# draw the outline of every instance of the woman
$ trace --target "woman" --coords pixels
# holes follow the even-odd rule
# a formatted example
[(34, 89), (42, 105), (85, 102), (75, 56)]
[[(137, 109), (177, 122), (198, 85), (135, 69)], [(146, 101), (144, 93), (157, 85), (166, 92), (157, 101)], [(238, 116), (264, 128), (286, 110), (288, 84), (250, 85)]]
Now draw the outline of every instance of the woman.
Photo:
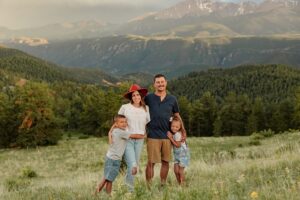
[[(128, 124), (128, 132), (136, 134), (140, 134), (144, 135), (146, 132), (146, 125), (150, 120), (149, 108), (145, 104), (143, 100), (147, 93), (147, 89), (143, 88), (136, 84), (132, 84), (128, 92), (124, 94), (125, 98), (130, 100), (130, 103), (122, 105), (118, 113), (126, 116)], [(129, 139), (126, 147), (125, 154), (125, 159), (127, 166), (127, 171), (125, 179), (125, 182), (128, 186), (130, 191), (133, 191), (134, 187), (134, 176), (137, 172), (141, 153), (144, 141), (144, 139)]]

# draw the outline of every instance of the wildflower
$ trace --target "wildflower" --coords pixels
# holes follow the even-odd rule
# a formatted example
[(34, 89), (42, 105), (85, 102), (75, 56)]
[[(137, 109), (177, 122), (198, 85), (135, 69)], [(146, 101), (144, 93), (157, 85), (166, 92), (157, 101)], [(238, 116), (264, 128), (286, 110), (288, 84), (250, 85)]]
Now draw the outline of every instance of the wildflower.
[(254, 199), (258, 198), (258, 193), (254, 191), (250, 194), (250, 196), (253, 200)]

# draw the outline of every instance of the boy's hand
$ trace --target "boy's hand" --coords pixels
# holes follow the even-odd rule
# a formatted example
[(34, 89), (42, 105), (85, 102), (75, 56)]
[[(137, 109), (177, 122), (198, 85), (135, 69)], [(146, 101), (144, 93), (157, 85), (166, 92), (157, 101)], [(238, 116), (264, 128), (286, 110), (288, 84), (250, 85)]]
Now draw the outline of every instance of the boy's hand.
[(167, 133), (167, 137), (170, 138), (174, 137), (173, 136), (173, 135), (169, 130)]

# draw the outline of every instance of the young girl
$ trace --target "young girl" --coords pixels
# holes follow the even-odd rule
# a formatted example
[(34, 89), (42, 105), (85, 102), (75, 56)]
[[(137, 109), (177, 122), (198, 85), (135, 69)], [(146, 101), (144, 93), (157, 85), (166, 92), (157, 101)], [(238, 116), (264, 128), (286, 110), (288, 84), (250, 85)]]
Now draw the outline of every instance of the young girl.
[(171, 122), (171, 128), (172, 134), (169, 130), (167, 134), (168, 137), (171, 141), (173, 145), (174, 163), (174, 172), (177, 180), (180, 185), (183, 183), (185, 178), (184, 173), (184, 168), (188, 166), (189, 165), (190, 155), (189, 150), (187, 147), (186, 143), (181, 141), (182, 137), (182, 132), (181, 134), (182, 128), (182, 124), (181, 120), (177, 118), (173, 118)]

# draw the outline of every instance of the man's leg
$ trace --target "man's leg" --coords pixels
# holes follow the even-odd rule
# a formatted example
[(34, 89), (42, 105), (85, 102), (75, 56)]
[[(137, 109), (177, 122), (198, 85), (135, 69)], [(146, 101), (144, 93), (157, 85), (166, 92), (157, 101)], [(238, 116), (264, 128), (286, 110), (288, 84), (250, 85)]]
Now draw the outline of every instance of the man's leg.
[(149, 187), (149, 185), (151, 181), (154, 176), (154, 167), (155, 163), (159, 163), (161, 159), (161, 153), (160, 151), (162, 144), (161, 140), (148, 138), (147, 141), (147, 150), (148, 160), (145, 173), (146, 176), (146, 180)]
[(169, 166), (169, 162), (163, 161), (162, 159), (161, 164), (161, 168), (160, 173), (161, 183), (163, 186), (166, 182), (167, 176), (168, 176)]
[(171, 155), (172, 145), (169, 139), (162, 139), (161, 157), (161, 168), (160, 173), (161, 183), (163, 186), (166, 182), (167, 177), (168, 175), (169, 167), (169, 163), (171, 159), (172, 156)]
[(154, 176), (154, 167), (155, 163), (151, 163), (149, 160), (146, 167), (146, 174), (145, 172), (146, 176), (146, 179), (147, 183), (150, 183), (152, 179)]

